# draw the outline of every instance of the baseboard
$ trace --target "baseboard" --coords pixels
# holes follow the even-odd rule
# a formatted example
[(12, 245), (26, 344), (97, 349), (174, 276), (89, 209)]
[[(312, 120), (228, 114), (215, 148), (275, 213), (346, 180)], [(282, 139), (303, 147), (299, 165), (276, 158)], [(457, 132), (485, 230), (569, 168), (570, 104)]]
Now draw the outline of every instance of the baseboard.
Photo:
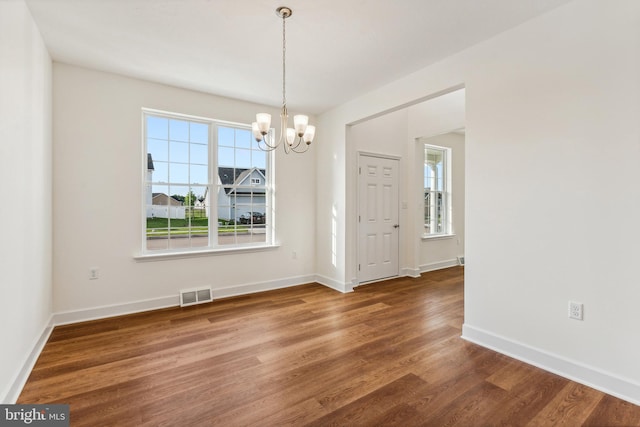
[(96, 307), (85, 309), (60, 312), (53, 314), (53, 325), (56, 326), (94, 320), (130, 314), (152, 310), (165, 308), (179, 305), (179, 296), (177, 290), (175, 295), (123, 303)]
[(636, 405), (640, 405), (640, 384), (576, 361), (529, 346), (472, 326), (464, 323), (462, 330), (462, 338), (466, 340), (506, 355), (579, 383), (627, 401)]
[(401, 271), (401, 276), (406, 277), (419, 278), (421, 273), (421, 269), (417, 268), (418, 269), (410, 268), (402, 268)]
[(419, 269), (421, 273), (457, 266), (459, 265), (457, 258), (455, 259), (446, 260), (427, 264), (420, 265)]
[(353, 292), (354, 285), (352, 281), (352, 283), (343, 283), (333, 279), (327, 277), (322, 275), (315, 275), (315, 282), (316, 282), (330, 288), (340, 292), (345, 293)]
[(40, 334), (36, 339), (32, 347), (32, 349), (23, 362), (21, 367), (15, 376), (11, 384), (8, 388), (3, 396), (0, 396), (0, 403), (5, 404), (15, 404), (38, 358), (50, 336), (53, 329), (51, 316)]
[(302, 285), (303, 284), (316, 282), (316, 275), (305, 275), (269, 281), (253, 283), (218, 289), (213, 289), (213, 295), (214, 301), (217, 299), (254, 293)]
[[(52, 324), (56, 326), (106, 318), (177, 306), (179, 306), (179, 296), (177, 290), (175, 295), (111, 305), (95, 307), (87, 309), (76, 310), (72, 311), (60, 312), (54, 314)], [(307, 275), (256, 283), (246, 284), (224, 288), (213, 289), (212, 291), (214, 301), (218, 299), (272, 290), (315, 282), (316, 275)]]

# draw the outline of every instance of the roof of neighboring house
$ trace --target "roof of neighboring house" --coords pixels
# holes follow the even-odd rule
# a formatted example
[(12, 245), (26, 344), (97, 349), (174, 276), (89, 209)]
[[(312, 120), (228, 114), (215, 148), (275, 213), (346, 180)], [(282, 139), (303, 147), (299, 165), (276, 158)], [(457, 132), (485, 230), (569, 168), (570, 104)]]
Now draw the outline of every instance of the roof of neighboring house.
[(256, 170), (265, 180), (265, 169), (255, 168), (240, 168), (220, 167), (218, 168), (220, 180), (224, 188), (225, 193), (230, 194), (228, 193), (234, 192), (237, 194), (243, 194), (264, 193), (264, 187), (255, 189), (235, 189), (230, 186), (237, 185), (241, 185), (243, 181), (247, 179)]
[(147, 153), (147, 169), (150, 170), (154, 170), (154, 166), (152, 157), (151, 153)]
[(246, 170), (239, 175), (236, 180), (236, 183), (239, 185), (249, 177), (255, 171), (259, 173), (263, 179), (266, 179), (264, 174), (260, 169), (256, 168), (252, 168)]
[(239, 175), (247, 169), (238, 169), (230, 167), (219, 167), (218, 172), (222, 185), (232, 185), (236, 180)]

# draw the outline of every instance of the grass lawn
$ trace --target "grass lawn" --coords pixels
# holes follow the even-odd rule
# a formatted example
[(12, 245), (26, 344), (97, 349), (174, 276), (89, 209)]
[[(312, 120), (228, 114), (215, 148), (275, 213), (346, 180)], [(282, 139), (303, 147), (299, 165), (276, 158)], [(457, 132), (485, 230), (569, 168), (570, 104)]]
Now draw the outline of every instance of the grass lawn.
[[(189, 227), (189, 219), (171, 219), (170, 223), (171, 227), (170, 232), (171, 235), (187, 235), (191, 232), (191, 235), (208, 235), (208, 218), (191, 218)], [(147, 228), (146, 232), (148, 237), (161, 236), (166, 236), (168, 233), (169, 220), (166, 218), (147, 218)], [(249, 230), (248, 226), (218, 225), (218, 234), (224, 233), (245, 232)]]
[[(147, 228), (167, 228), (169, 220), (166, 218), (147, 218)], [(189, 226), (189, 219), (171, 219), (171, 228), (185, 227)], [(208, 218), (192, 218), (191, 221), (191, 226), (208, 227)]]

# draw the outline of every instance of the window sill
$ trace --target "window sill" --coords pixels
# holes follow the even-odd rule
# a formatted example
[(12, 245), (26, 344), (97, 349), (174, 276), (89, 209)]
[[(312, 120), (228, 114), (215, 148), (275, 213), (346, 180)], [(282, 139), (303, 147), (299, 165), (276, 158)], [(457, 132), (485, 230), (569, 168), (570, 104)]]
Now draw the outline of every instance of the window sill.
[(140, 254), (133, 257), (136, 262), (146, 262), (166, 260), (191, 258), (232, 254), (237, 253), (243, 253), (260, 252), (277, 249), (281, 246), (278, 244), (272, 244), (274, 245), (251, 246), (242, 247), (224, 248), (208, 249), (189, 251), (164, 252)]
[(455, 237), (457, 236), (454, 234), (444, 234), (424, 235), (424, 233), (421, 237), (422, 241), (437, 240), (451, 239)]

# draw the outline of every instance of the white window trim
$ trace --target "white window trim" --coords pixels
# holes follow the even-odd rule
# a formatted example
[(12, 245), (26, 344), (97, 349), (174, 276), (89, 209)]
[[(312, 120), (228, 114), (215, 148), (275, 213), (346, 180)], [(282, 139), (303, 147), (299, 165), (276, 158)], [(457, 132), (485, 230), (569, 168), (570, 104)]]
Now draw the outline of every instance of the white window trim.
[(441, 234), (424, 234), (420, 237), (423, 241), (432, 240), (440, 240), (451, 239), (457, 236), (456, 235), (456, 234), (443, 233)]
[[(264, 251), (281, 247), (276, 241), (275, 220), (274, 216), (275, 210), (274, 171), (275, 155), (271, 152), (267, 152), (266, 178), (265, 189), (270, 196), (265, 199), (265, 214), (269, 211), (271, 220), (265, 225), (266, 237), (266, 243), (261, 242), (230, 245), (221, 245), (213, 246), (213, 237), (218, 235), (218, 221), (209, 220), (209, 246), (205, 248), (194, 248), (159, 250), (146, 250), (146, 217), (142, 214), (146, 211), (145, 194), (147, 154), (146, 129), (145, 119), (147, 115), (153, 115), (184, 120), (204, 122), (210, 124), (210, 139), (209, 160), (210, 164), (218, 168), (217, 157), (217, 150), (218, 146), (217, 135), (214, 131), (219, 126), (239, 127), (251, 130), (251, 126), (244, 123), (227, 121), (205, 117), (148, 108), (142, 107), (141, 112), (141, 139), (142, 161), (141, 174), (142, 182), (141, 187), (142, 191), (140, 216), (141, 220), (141, 252), (132, 257), (137, 261), (149, 261), (221, 255), (227, 254)], [(207, 185), (211, 194), (217, 188), (217, 180), (214, 175)], [(210, 212), (213, 212), (214, 204), (210, 205)], [(214, 207), (217, 213), (217, 199)], [(208, 173), (212, 172), (211, 166)]]
[(243, 246), (245, 247), (236, 246), (232, 248), (212, 249), (199, 250), (166, 252), (150, 253), (144, 253), (133, 255), (134, 260), (138, 262), (149, 262), (173, 259), (179, 259), (211, 256), (226, 255), (237, 253), (248, 253), (268, 251), (280, 248), (281, 244), (277, 243), (271, 244), (264, 244), (261, 246)]

